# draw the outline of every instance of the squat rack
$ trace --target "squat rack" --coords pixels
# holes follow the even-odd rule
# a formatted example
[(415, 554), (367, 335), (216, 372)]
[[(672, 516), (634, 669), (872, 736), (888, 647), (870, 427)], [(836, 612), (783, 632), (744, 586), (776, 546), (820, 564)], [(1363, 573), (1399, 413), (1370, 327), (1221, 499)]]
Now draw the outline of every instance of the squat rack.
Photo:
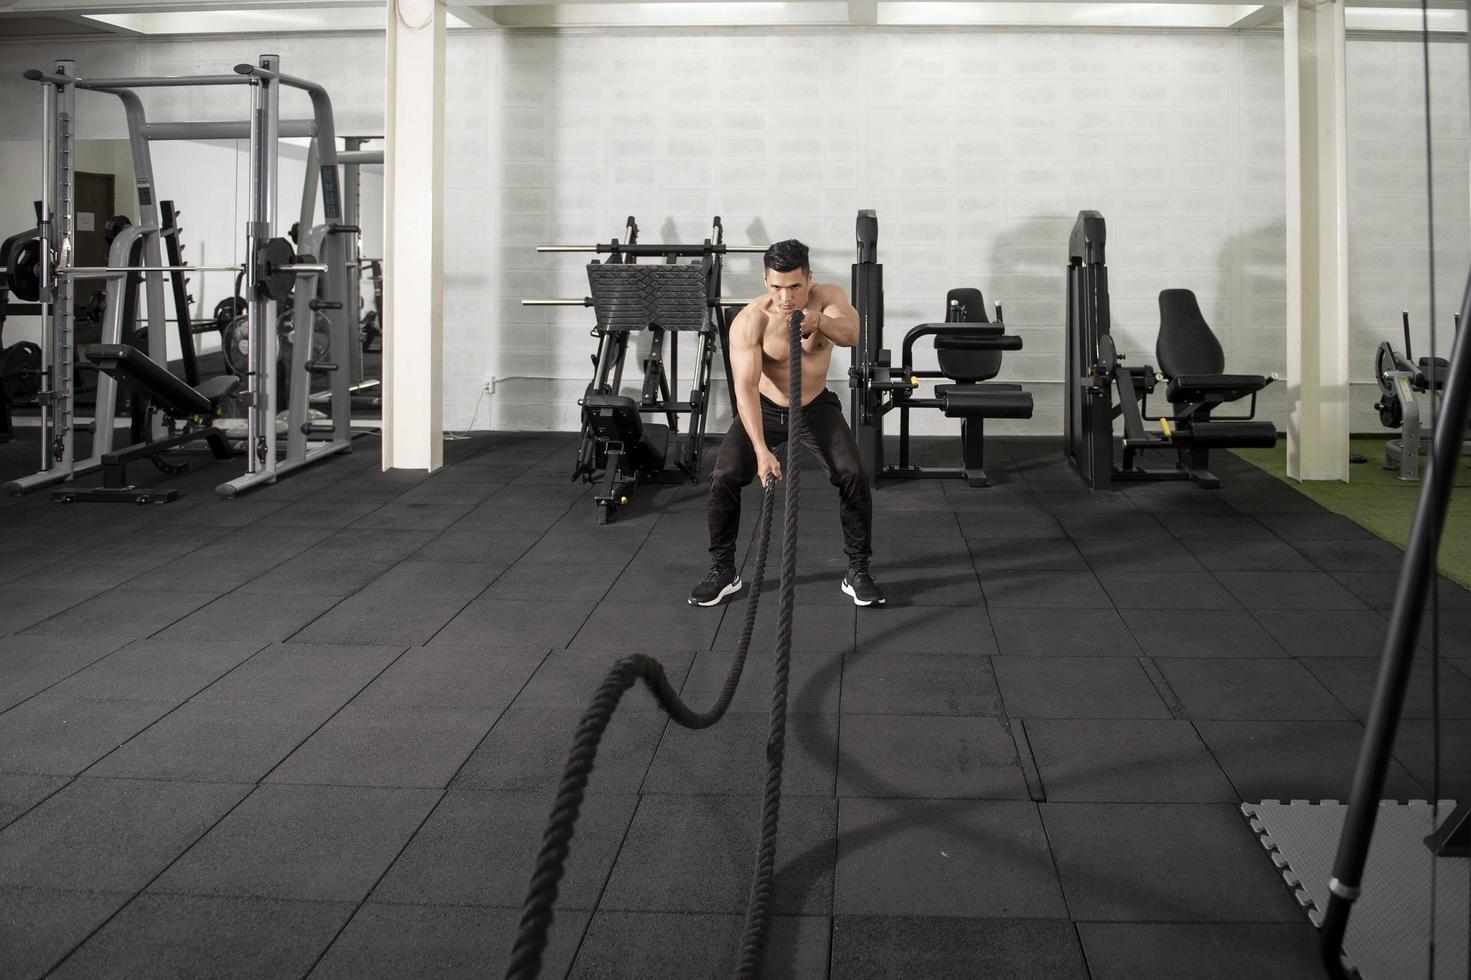
[[(112, 409), (117, 393), (115, 380), (99, 376), (91, 457), (78, 461), (75, 446), (75, 279), (82, 276), (108, 279), (108, 325), (103, 339), (118, 342), (122, 302), (112, 302), (128, 276), (143, 273), (147, 296), (150, 358), (165, 366), (169, 360), (163, 323), (163, 273), (217, 270), (245, 271), (250, 339), (244, 403), (247, 414), (247, 472), (215, 488), (227, 497), (351, 446), (347, 375), (334, 364), (310, 362), (309, 344), (294, 344), (289, 372), (288, 429), (284, 454), (278, 452), (276, 424), (277, 355), (276, 306), (299, 276), (315, 287), (295, 291), (295, 323), (311, 323), (317, 310), (326, 311), (334, 351), (349, 349), (345, 317), (347, 237), (358, 230), (343, 223), (332, 105), (323, 86), (279, 72), (279, 55), (262, 55), (254, 65), (238, 64), (230, 75), (79, 79), (74, 60), (57, 60), (50, 72), (30, 69), (24, 77), (42, 84), (42, 185), (35, 270), (42, 323), (41, 459), (39, 472), (5, 484), (6, 491), (20, 493), (96, 470), (113, 446)], [(154, 140), (246, 139), (250, 142), (249, 209), (244, 266), (193, 266), (163, 262), (161, 233), (164, 229), (155, 192), (149, 145)], [(143, 257), (142, 265), (124, 261), (91, 269), (70, 263), (77, 223), (74, 189), (75, 93), (79, 89), (114, 95), (121, 101), (127, 118), (141, 221), (132, 234)], [(313, 138), (302, 201), (302, 228), (310, 225), (320, 182), (325, 223), (302, 237), (315, 251), (299, 260), (274, 238), (279, 137)], [(251, 114), (245, 122), (148, 122), (137, 88), (250, 85)], [(314, 426), (307, 415), (311, 381), (317, 373), (330, 376), (332, 423)], [(279, 119), (280, 86), (304, 90), (312, 100), (313, 118), (304, 120)]]

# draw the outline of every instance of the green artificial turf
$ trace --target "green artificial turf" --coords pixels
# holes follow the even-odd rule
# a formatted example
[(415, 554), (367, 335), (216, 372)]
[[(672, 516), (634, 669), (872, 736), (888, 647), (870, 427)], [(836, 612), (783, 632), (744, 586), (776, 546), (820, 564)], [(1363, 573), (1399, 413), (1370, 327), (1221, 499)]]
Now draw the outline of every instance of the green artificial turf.
[[(1402, 548), (1407, 546), (1409, 530), (1422, 483), (1404, 483), (1397, 478), (1398, 470), (1384, 470), (1384, 438), (1360, 437), (1351, 439), (1351, 450), (1368, 458), (1367, 462), (1350, 466), (1350, 482), (1310, 481), (1299, 482), (1286, 477), (1286, 446), (1283, 438), (1274, 449), (1233, 450), (1238, 456), (1278, 478), (1335, 513), (1349, 518), (1374, 534)], [(1471, 589), (1471, 471), (1464, 456), (1457, 475), (1441, 543), (1440, 566), (1442, 574)], [(1428, 461), (1422, 458), (1420, 470), (1422, 477)]]

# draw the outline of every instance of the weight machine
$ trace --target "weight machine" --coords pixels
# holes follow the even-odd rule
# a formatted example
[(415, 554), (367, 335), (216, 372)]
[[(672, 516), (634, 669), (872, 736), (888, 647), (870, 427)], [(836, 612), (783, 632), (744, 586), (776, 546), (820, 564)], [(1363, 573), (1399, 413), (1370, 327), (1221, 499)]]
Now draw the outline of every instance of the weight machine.
[[(853, 302), (859, 317), (860, 337), (851, 354), (850, 380), (852, 428), (871, 487), (881, 479), (946, 478), (965, 480), (970, 487), (991, 486), (984, 469), (984, 423), (987, 418), (1032, 418), (1033, 396), (1018, 385), (987, 383), (999, 373), (1003, 352), (1023, 349), (1021, 336), (1007, 334), (1001, 306), (997, 304), (995, 322), (988, 322), (981, 291), (971, 288), (949, 290), (945, 322), (920, 324), (908, 330), (902, 342), (900, 366), (893, 366), (891, 352), (883, 347), (884, 314), (881, 264), (877, 260), (877, 217), (873, 210), (861, 210), (856, 221), (857, 260), (852, 269)], [(962, 465), (959, 469), (929, 468), (910, 464), (910, 411), (915, 408), (937, 408), (947, 417), (962, 421)], [(885, 465), (884, 416), (896, 410), (899, 414), (898, 465)], [(912, 366), (915, 343), (926, 337), (933, 338), (939, 370), (921, 370)], [(936, 385), (932, 398), (912, 397), (922, 379), (942, 379), (950, 383)]]
[[(1382, 342), (1375, 354), (1375, 377), (1380, 389), (1380, 398), (1374, 405), (1381, 422), (1388, 428), (1401, 430), (1401, 437), (1386, 441), (1384, 469), (1398, 470), (1398, 479), (1412, 483), (1419, 479), (1419, 458), (1430, 448), (1422, 438), (1421, 416), (1416, 394), (1426, 394), (1432, 399), (1438, 414), (1442, 402), (1449, 361), (1441, 357), (1413, 359), (1408, 311), (1402, 311), (1402, 324), (1406, 355), (1401, 357), (1389, 341)], [(1471, 432), (1462, 437), (1461, 455), (1471, 455)], [(1455, 316), (1455, 333), (1459, 337), (1461, 317)]]
[[(1208, 467), (1211, 448), (1245, 447), (1270, 448), (1277, 443), (1274, 423), (1254, 420), (1256, 394), (1276, 379), (1272, 377), (1224, 374), (1224, 353), (1202, 316), (1193, 293), (1182, 289), (1165, 290), (1160, 293), (1161, 327), (1156, 352), (1162, 372), (1148, 365), (1126, 366), (1110, 333), (1110, 310), (1105, 255), (1106, 225), (1099, 211), (1081, 211), (1069, 239), (1064, 453), (1070, 465), (1093, 490), (1109, 490), (1122, 481), (1188, 479), (1207, 489), (1221, 486)], [(1160, 417), (1161, 433), (1146, 431), (1147, 396), (1163, 381), (1172, 414)], [(1146, 469), (1138, 463), (1139, 454), (1151, 450), (1173, 450), (1177, 455), (1175, 469)], [(1227, 419), (1212, 419), (1215, 407), (1249, 396), (1251, 400), (1247, 415)], [(1123, 417), (1122, 464), (1115, 464), (1114, 419)]]
[[(148, 351), (137, 351), (166, 372), (168, 352), (164, 324), (164, 273), (174, 274), (174, 302), (182, 329), (187, 329), (189, 301), (181, 274), (214, 270), (243, 272), (247, 290), (247, 368), (241, 401), (246, 408), (246, 473), (215, 488), (227, 497), (350, 447), (347, 374), (336, 364), (312, 357), (309, 344), (294, 344), (286, 370), (288, 424), (284, 448), (277, 439), (277, 360), (276, 307), (294, 292), (295, 323), (312, 323), (319, 310), (327, 315), (333, 350), (349, 348), (343, 305), (348, 284), (345, 242), (359, 230), (343, 221), (331, 100), (321, 85), (280, 73), (278, 56), (265, 54), (253, 65), (237, 65), (230, 75), (79, 79), (73, 61), (57, 61), (50, 72), (29, 70), (24, 77), (41, 84), (43, 185), (36, 237), (11, 253), (7, 275), (12, 293), (39, 304), (43, 325), (40, 372), (41, 466), (37, 473), (5, 484), (4, 489), (15, 494), (71, 479), (101, 467), (114, 448), (113, 415), (118, 382), (104, 370), (99, 377), (90, 457), (77, 459), (74, 372), (80, 358), (75, 343), (76, 279), (101, 277), (108, 282), (103, 346), (121, 344), (127, 282), (140, 276), (147, 297)], [(156, 201), (149, 145), (155, 140), (244, 139), (250, 144), (250, 213), (244, 266), (191, 266), (183, 263), (173, 212)], [(79, 88), (117, 96), (127, 116), (141, 223), (118, 230), (105, 267), (75, 267), (71, 255), (76, 223), (74, 192), (75, 93)], [(249, 85), (252, 106), (248, 122), (148, 122), (137, 90), (142, 88)], [(276, 225), (277, 141), (285, 135), (314, 138), (302, 202), (302, 229), (310, 225), (320, 184), (326, 222), (303, 235), (310, 252), (297, 256), (288, 241), (272, 236)], [(332, 394), (331, 423), (312, 423), (307, 406), (313, 377), (327, 375)], [(310, 97), (314, 115), (305, 121), (279, 119), (280, 87), (303, 89)], [(161, 377), (130, 356), (110, 361), (135, 365), (127, 376), (142, 387)], [(186, 386), (198, 390), (191, 335), (183, 347)], [(163, 438), (163, 419), (153, 419), (139, 441), (156, 442)]]
[[(596, 312), (597, 353), (593, 357), (593, 376), (581, 401), (581, 437), (571, 479), (595, 484), (596, 522), (608, 524), (639, 482), (690, 482), (697, 481), (702, 464), (710, 395), (710, 375), (715, 343), (719, 343), (728, 370), (728, 330), (731, 310), (741, 307), (721, 300), (722, 257), (731, 252), (764, 252), (767, 247), (725, 245), (720, 217), (714, 217), (711, 237), (700, 244), (639, 244), (636, 219), (627, 217), (624, 240), (592, 245), (543, 245), (537, 252), (592, 252), (609, 257), (606, 262), (595, 260), (586, 266), (592, 295), (579, 299), (524, 299), (523, 306), (591, 306)], [(621, 394), (627, 349), (633, 333), (646, 331), (651, 336), (638, 399)], [(675, 401), (671, 389), (679, 381), (678, 341), (680, 333), (693, 333), (696, 345), (692, 386), (686, 401)], [(637, 265), (638, 258), (661, 258), (663, 265)], [(662, 417), (662, 422), (644, 422), (644, 413)], [(689, 416), (684, 432), (680, 434), (680, 416)], [(680, 258), (695, 260), (680, 266)]]

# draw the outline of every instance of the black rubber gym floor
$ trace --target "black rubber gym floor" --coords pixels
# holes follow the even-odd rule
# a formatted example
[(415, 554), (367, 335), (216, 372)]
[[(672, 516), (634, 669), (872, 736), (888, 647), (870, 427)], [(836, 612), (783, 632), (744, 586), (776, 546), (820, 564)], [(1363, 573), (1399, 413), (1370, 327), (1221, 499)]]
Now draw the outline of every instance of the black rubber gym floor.
[[(596, 527), (585, 487), (568, 483), (570, 436), (495, 434), (446, 444), (446, 468), (434, 475), (380, 471), (377, 440), (233, 502), (211, 494), (226, 467), (202, 460), (169, 506), (53, 505), (44, 493), (0, 505), (0, 977), (444, 977), (499, 973), (573, 725), (611, 661), (632, 651), (657, 655), (696, 704), (713, 699), (737, 639), (746, 599), (711, 610), (684, 601), (706, 564), (701, 487), (642, 489), (616, 524)], [(1222, 456), (1220, 492), (1172, 482), (1093, 496), (1064, 468), (1056, 440), (992, 440), (990, 490), (932, 481), (886, 485), (875, 495), (875, 570), (889, 607), (857, 610), (837, 588), (844, 569), (834, 493), (809, 461), (804, 471), (791, 713), (769, 977), (1305, 977), (1319, 974), (1314, 932), (1235, 805), (1245, 799), (1346, 799), (1400, 553), (1244, 463)], [(758, 824), (778, 566), (774, 543), (757, 641), (735, 708), (714, 731), (671, 727), (642, 689), (628, 695), (605, 740), (575, 840), (544, 976), (645, 978), (727, 976), (733, 962)], [(1441, 589), (1448, 798), (1471, 784), (1471, 595), (1447, 583)], [(1419, 674), (1387, 795), (1429, 798), (1428, 671)], [(34, 469), (25, 433), (0, 453), (0, 478)], [(752, 487), (742, 537), (753, 527), (759, 496)]]

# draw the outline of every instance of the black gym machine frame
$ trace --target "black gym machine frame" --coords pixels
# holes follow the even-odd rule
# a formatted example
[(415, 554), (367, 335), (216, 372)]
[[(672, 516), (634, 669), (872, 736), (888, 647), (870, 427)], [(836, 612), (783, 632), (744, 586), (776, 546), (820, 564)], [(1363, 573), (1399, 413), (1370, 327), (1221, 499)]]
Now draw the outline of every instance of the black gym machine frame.
[[(1427, 441), (1422, 439), (1421, 414), (1416, 394), (1426, 394), (1438, 409), (1441, 404), (1449, 365), (1445, 358), (1413, 358), (1408, 310), (1401, 312), (1405, 355), (1401, 356), (1388, 341), (1382, 342), (1376, 351), (1374, 369), (1381, 396), (1374, 406), (1383, 425), (1400, 431), (1400, 437), (1386, 440), (1383, 468), (1398, 471), (1398, 479), (1412, 483), (1419, 479), (1419, 459), (1426, 452)], [(1461, 455), (1471, 455), (1471, 432), (1462, 432)], [(1460, 314), (1455, 317), (1455, 332), (1459, 336)]]
[[(254, 65), (236, 65), (233, 75), (81, 79), (73, 61), (56, 61), (51, 71), (28, 70), (24, 77), (41, 84), (43, 184), (37, 232), (30, 248), (12, 253), (8, 279), (13, 292), (19, 279), (27, 282), (42, 316), (40, 381), (41, 463), (38, 473), (6, 483), (4, 489), (14, 494), (69, 480), (99, 468), (115, 468), (108, 487), (118, 482), (122, 460), (114, 454), (113, 412), (118, 382), (101, 366), (125, 363), (110, 353), (76, 350), (76, 280), (103, 277), (108, 285), (102, 348), (122, 344), (125, 296), (140, 275), (147, 295), (148, 352), (138, 352), (164, 371), (132, 370), (135, 388), (152, 378), (166, 385), (168, 350), (164, 319), (163, 273), (174, 273), (174, 298), (181, 324), (187, 320), (189, 301), (180, 272), (244, 271), (250, 340), (242, 403), (246, 411), (246, 474), (218, 485), (216, 492), (227, 497), (351, 447), (347, 373), (334, 364), (311, 359), (310, 344), (294, 344), (289, 370), (286, 445), (278, 448), (276, 305), (294, 292), (296, 323), (311, 323), (319, 310), (327, 312), (334, 350), (350, 347), (345, 317), (347, 237), (359, 231), (343, 221), (331, 100), (321, 85), (280, 73), (278, 56), (264, 55)], [(149, 145), (158, 140), (248, 138), (250, 147), (250, 212), (244, 266), (190, 266), (182, 264), (172, 214), (162, 214), (155, 197)], [(122, 228), (111, 244), (108, 267), (75, 267), (71, 254), (76, 224), (74, 189), (75, 93), (78, 88), (113, 95), (121, 101), (127, 117), (141, 219), (139, 225)], [(249, 85), (252, 105), (248, 121), (149, 123), (136, 90), (143, 88)], [(285, 135), (314, 138), (303, 197), (303, 228), (315, 213), (318, 181), (326, 223), (303, 236), (314, 253), (297, 256), (287, 240), (275, 237), (278, 140)], [(90, 457), (77, 459), (74, 373), (84, 354), (102, 368), (97, 387)], [(314, 110), (311, 120), (280, 120), (279, 107), (281, 86), (306, 91)], [(312, 423), (308, 403), (313, 377), (326, 375), (332, 394), (330, 423)], [(140, 441), (162, 445), (165, 420), (176, 417), (165, 410), (151, 420)], [(187, 389), (199, 385), (191, 340), (183, 345)], [(180, 412), (194, 401), (173, 390), (153, 393), (158, 403), (170, 403)], [(80, 499), (76, 491), (57, 491), (57, 500)], [(156, 499), (122, 494), (97, 499)]]
[[(1070, 236), (1067, 282), (1067, 339), (1064, 392), (1064, 453), (1069, 464), (1093, 490), (1111, 490), (1117, 482), (1191, 479), (1204, 488), (1219, 488), (1219, 479), (1208, 469), (1211, 448), (1240, 447), (1272, 448), (1278, 439), (1273, 422), (1254, 420), (1257, 393), (1276, 378), (1218, 374), (1168, 378), (1149, 365), (1126, 365), (1112, 338), (1105, 246), (1107, 225), (1099, 211), (1080, 211)], [(1160, 417), (1162, 433), (1146, 430), (1147, 396), (1163, 381), (1171, 382), (1172, 414)], [(1174, 469), (1147, 469), (1139, 463), (1140, 453), (1153, 450), (1175, 451), (1177, 460)], [(1247, 414), (1230, 418), (1211, 418), (1216, 406), (1250, 395)], [(1114, 438), (1114, 419), (1123, 419), (1123, 439)], [(1121, 462), (1116, 463), (1115, 447), (1121, 448)]]
[[(592, 245), (542, 245), (537, 252), (591, 252), (607, 256), (607, 261), (594, 260), (586, 266), (592, 296), (576, 299), (524, 299), (523, 306), (591, 306), (598, 316), (592, 334), (598, 342), (592, 377), (581, 400), (581, 436), (570, 479), (595, 484), (596, 523), (610, 523), (638, 484), (696, 482), (702, 467), (710, 402), (712, 359), (717, 342), (728, 371), (728, 332), (731, 315), (746, 304), (721, 300), (723, 257), (732, 252), (764, 252), (767, 247), (725, 245), (721, 218), (713, 218), (711, 237), (698, 244), (640, 244), (635, 217), (627, 217), (623, 239)], [(622, 394), (625, 362), (631, 335), (645, 331), (651, 336), (637, 399)], [(691, 386), (686, 401), (677, 401), (671, 387), (679, 382), (678, 340), (680, 333), (693, 333), (696, 345)], [(660, 265), (637, 265), (639, 258), (663, 259)], [(644, 413), (663, 418), (662, 422), (643, 422)], [(681, 433), (680, 416), (688, 416)]]
[[(984, 419), (989, 418), (1029, 419), (1033, 413), (1032, 395), (1016, 385), (973, 383), (994, 376), (1002, 352), (1022, 349), (1022, 337), (1007, 334), (1000, 303), (995, 306), (996, 321), (987, 323), (983, 309), (961, 310), (953, 297), (944, 323), (924, 323), (907, 330), (902, 343), (900, 365), (893, 366), (891, 351), (884, 348), (883, 266), (877, 260), (878, 223), (875, 210), (860, 210), (856, 222), (857, 255), (852, 270), (852, 298), (859, 321), (859, 340), (852, 350), (849, 374), (852, 428), (869, 485), (876, 488), (881, 479), (958, 478), (975, 488), (992, 485), (984, 470)], [(962, 468), (921, 467), (910, 463), (910, 409), (938, 409), (947, 417), (962, 419)], [(899, 414), (898, 464), (885, 463), (884, 417), (895, 410)], [(933, 336), (941, 370), (926, 370), (913, 367), (915, 342)], [(912, 397), (922, 378), (963, 382), (936, 386), (934, 398)], [(977, 290), (953, 290), (977, 295), (976, 305), (981, 305)]]

